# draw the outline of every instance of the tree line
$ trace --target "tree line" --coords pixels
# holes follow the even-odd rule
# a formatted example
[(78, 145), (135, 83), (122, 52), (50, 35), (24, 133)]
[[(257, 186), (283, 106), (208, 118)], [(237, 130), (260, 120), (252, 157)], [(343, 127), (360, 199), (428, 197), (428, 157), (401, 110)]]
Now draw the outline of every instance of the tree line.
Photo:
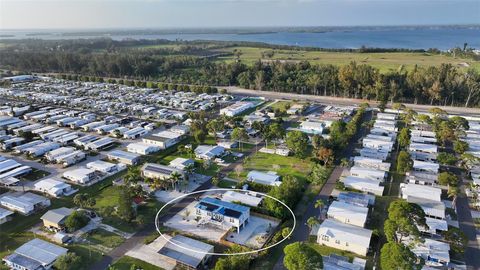
[(465, 71), (450, 64), (425, 67), (416, 66), (411, 70), (405, 70), (402, 66), (398, 70), (382, 73), (373, 66), (353, 62), (341, 66), (326, 64), (312, 64), (306, 61), (295, 63), (270, 62), (265, 63), (260, 60), (250, 65), (237, 61), (231, 63), (221, 62), (216, 58), (199, 56), (198, 50), (208, 55), (209, 48), (201, 48), (194, 46), (186, 47), (179, 52), (171, 48), (149, 48), (142, 49), (125, 47), (118, 50), (119, 44), (104, 42), (83, 50), (72, 45), (47, 49), (41, 46), (30, 45), (25, 48), (20, 44), (7, 46), (0, 50), (0, 67), (25, 72), (77, 74), (89, 76), (158, 81), (168, 83), (207, 85), (234, 85), (249, 89), (350, 98), (359, 98), (384, 102), (404, 102), (437, 105), (450, 105), (470, 107), (478, 107), (480, 100), (480, 73), (475, 69), (471, 68)]

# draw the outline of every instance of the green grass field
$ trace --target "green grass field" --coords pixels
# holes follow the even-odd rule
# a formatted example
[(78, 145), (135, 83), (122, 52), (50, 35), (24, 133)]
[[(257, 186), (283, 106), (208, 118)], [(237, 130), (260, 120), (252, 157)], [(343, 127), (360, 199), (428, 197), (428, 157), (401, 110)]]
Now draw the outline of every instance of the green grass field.
[[(480, 62), (476, 62), (469, 59), (454, 58), (446, 55), (441, 55), (425, 53), (392, 52), (384, 53), (360, 53), (338, 52), (304, 51), (305, 50), (274, 50), (274, 54), (272, 58), (262, 60), (276, 60), (296, 62), (301, 61), (308, 61), (315, 64), (322, 64), (345, 65), (355, 60), (359, 64), (368, 64), (373, 66), (379, 68), (381, 72), (387, 72), (393, 70), (397, 70), (402, 66), (407, 69), (412, 69), (414, 65), (423, 66), (437, 66), (443, 63), (450, 63), (456, 66), (461, 66), (464, 62), (480, 71)], [(266, 48), (244, 47), (230, 47), (218, 50), (218, 52), (232, 52), (236, 49), (241, 51), (240, 60), (247, 64), (251, 64), (262, 58), (262, 52), (270, 50)], [(219, 61), (234, 62), (234, 55), (230, 56), (218, 58)]]
[(240, 180), (245, 179), (248, 172), (252, 170), (267, 171), (276, 171), (279, 175), (284, 176), (290, 175), (301, 179), (305, 180), (308, 174), (311, 172), (312, 162), (304, 159), (301, 159), (291, 156), (286, 157), (272, 154), (261, 153), (259, 152), (248, 158), (244, 165), (244, 169), (240, 176), (237, 176), (236, 172), (232, 172), (227, 176)]
[(90, 232), (87, 238), (87, 240), (88, 240), (95, 244), (99, 244), (105, 246), (105, 247), (114, 248), (118, 246), (124, 242), (124, 238), (114, 233), (101, 229), (97, 229), (91, 232)]
[[(156, 266), (155, 266), (141, 260), (127, 256), (124, 256), (112, 265), (113, 269), (122, 270), (140, 269), (147, 270), (161, 270), (163, 269)], [(132, 267), (135, 266), (135, 268)]]

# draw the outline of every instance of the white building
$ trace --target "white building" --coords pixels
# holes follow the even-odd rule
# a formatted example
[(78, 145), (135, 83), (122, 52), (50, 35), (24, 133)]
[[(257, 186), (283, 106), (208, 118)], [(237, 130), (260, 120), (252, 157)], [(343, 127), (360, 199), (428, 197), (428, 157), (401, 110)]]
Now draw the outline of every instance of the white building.
[(345, 177), (342, 182), (344, 183), (345, 187), (350, 188), (364, 192), (370, 194), (381, 196), (383, 195), (384, 188), (385, 187), (380, 185), (381, 182), (379, 181), (368, 179), (350, 176)]
[(257, 207), (261, 202), (263, 198), (263, 197), (258, 194), (255, 192), (251, 192), (247, 191), (243, 192), (238, 192), (229, 190), (222, 195), (222, 200), (225, 201), (233, 203), (237, 202), (254, 207)]
[(175, 168), (182, 170), (184, 170), (188, 167), (193, 167), (195, 163), (194, 160), (185, 158), (177, 157), (179, 158), (176, 158), (169, 163), (169, 166)]
[(194, 151), (197, 158), (207, 160), (211, 160), (220, 157), (224, 154), (225, 150), (225, 148), (220, 146), (200, 145), (194, 150)]
[(414, 160), (413, 163), (413, 170), (415, 171), (429, 173), (434, 174), (438, 174), (440, 166), (437, 163)]
[(274, 172), (270, 171), (268, 172), (264, 172), (253, 170), (248, 173), (247, 177), (247, 181), (255, 182), (256, 183), (266, 185), (275, 186), (279, 186), (281, 183), (281, 177)]
[(144, 155), (146, 155), (154, 153), (159, 151), (160, 149), (160, 147), (155, 145), (143, 143), (138, 142), (140, 143), (131, 143), (127, 145), (127, 151), (133, 153)]
[(11, 217), (9, 217), (15, 213), (11, 211), (3, 208), (0, 208), (0, 224), (2, 224), (7, 222), (11, 220)]
[(227, 107), (220, 110), (220, 114), (224, 114), (224, 115), (232, 117), (242, 113), (243, 112), (251, 108), (255, 107), (254, 103), (250, 102), (237, 102)]
[(364, 207), (350, 204), (345, 202), (339, 201), (335, 201), (329, 206), (328, 210), (327, 215), (329, 219), (333, 219), (340, 222), (361, 227), (364, 227), (367, 220), (368, 212), (369, 211), (367, 207)]
[(67, 249), (37, 238), (35, 238), (24, 244), (18, 248), (11, 254), (3, 258), (3, 260), (8, 267), (12, 269), (21, 270), (29, 270), (48, 269), (52, 269), (55, 262), (60, 256), (67, 254), (68, 250)]
[(354, 158), (354, 162), (355, 166), (357, 166), (374, 169), (383, 171), (388, 172), (390, 169), (391, 164), (386, 162), (384, 162), (380, 159), (370, 158), (359, 156), (355, 156)]
[(366, 148), (370, 148), (380, 150), (389, 152), (392, 150), (394, 143), (390, 141), (386, 141), (377, 139), (373, 139), (365, 138), (363, 140), (362, 146)]
[(63, 173), (63, 177), (71, 181), (81, 184), (85, 184), (95, 179), (95, 171), (90, 169), (84, 168), (77, 168), (79, 169), (75, 169), (67, 171)]
[(0, 204), (4, 207), (13, 211), (21, 213), (25, 215), (28, 215), (32, 213), (37, 209), (46, 207), (50, 206), (50, 201), (48, 198), (32, 193), (28, 193), (18, 194), (6, 195), (0, 198)]
[(209, 197), (206, 197), (201, 199), (199, 203), (195, 206), (196, 212), (197, 217), (200, 217), (200, 222), (204, 221), (204, 222), (220, 226), (223, 228), (227, 227), (228, 228), (235, 227), (238, 234), (246, 226), (249, 220), (250, 214), (250, 208), (248, 207), (224, 201)]
[(354, 166), (350, 168), (350, 172), (351, 176), (379, 181), (382, 182), (384, 181), (387, 174), (385, 171), (381, 170), (367, 168), (361, 167), (354, 165), (356, 166)]
[(114, 150), (106, 153), (107, 157), (110, 160), (115, 160), (128, 165), (134, 165), (138, 163), (140, 159), (140, 155), (138, 154), (128, 152), (120, 150)]
[(449, 244), (447, 243), (425, 238), (423, 242), (415, 243), (411, 249), (411, 250), (416, 256), (421, 258), (425, 260), (425, 266), (440, 267), (445, 266), (450, 263), (450, 258), (449, 254), (450, 248)]
[(346, 224), (336, 221), (329, 219), (320, 224), (317, 237), (317, 243), (338, 249), (347, 251), (355, 253), (363, 256), (367, 255), (369, 249), (372, 232), (371, 230), (365, 229), (357, 226)]
[(182, 135), (178, 133), (165, 130), (155, 134), (148, 136), (142, 138), (142, 142), (148, 144), (157, 146), (161, 149), (165, 149), (170, 147), (178, 143), (183, 137)]
[(95, 160), (97, 161), (90, 162), (86, 164), (87, 168), (92, 170), (101, 172), (107, 174), (113, 174), (122, 170), (126, 168), (126, 165), (121, 163), (117, 164), (112, 163), (100, 160)]
[(325, 123), (321, 122), (308, 121), (304, 121), (300, 123), (300, 127), (299, 127), (301, 131), (310, 134), (322, 134), (325, 128)]
[(34, 184), (35, 190), (46, 193), (47, 194), (55, 197), (66, 196), (73, 194), (76, 190), (72, 189), (72, 186), (62, 181), (57, 180), (52, 178), (48, 178), (48, 179), (41, 180), (37, 182)]

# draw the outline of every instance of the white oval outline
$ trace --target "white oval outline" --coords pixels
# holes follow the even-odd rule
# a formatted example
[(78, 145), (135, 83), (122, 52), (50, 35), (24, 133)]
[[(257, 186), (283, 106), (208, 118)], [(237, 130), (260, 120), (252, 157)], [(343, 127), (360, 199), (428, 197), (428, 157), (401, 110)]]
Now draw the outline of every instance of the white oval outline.
[(292, 234), (296, 227), (296, 218), (294, 213), (291, 208), (286, 205), (285, 203), (274, 197), (264, 193), (260, 192), (255, 192), (272, 199), (280, 203), (289, 210), (293, 218), (293, 226), (289, 234), (280, 241), (272, 245), (263, 248), (250, 251), (234, 253), (227, 253), (205, 252), (189, 248), (175, 243), (169, 239), (166, 238), (164, 234), (163, 235), (158, 226), (158, 220), (160, 212), (167, 206), (171, 204), (175, 201), (197, 193), (204, 193), (210, 191), (241, 191), (245, 192), (245, 190), (241, 189), (217, 188), (211, 189), (200, 190), (185, 194), (171, 200), (164, 204), (157, 213), (155, 219), (155, 226), (158, 233), (168, 242), (172, 244), (185, 250), (202, 254), (206, 255), (229, 256), (243, 255), (257, 253), (262, 251), (267, 250), (278, 245), (289, 238)]

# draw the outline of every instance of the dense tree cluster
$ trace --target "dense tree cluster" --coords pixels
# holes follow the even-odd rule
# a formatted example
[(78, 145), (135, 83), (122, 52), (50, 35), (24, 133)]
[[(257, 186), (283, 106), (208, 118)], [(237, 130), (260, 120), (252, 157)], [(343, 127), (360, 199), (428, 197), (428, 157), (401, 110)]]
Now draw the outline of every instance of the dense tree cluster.
[(403, 69), (382, 73), (376, 68), (369, 65), (352, 62), (344, 66), (328, 65), (315, 65), (308, 62), (290, 63), (258, 61), (250, 66), (238, 61), (231, 63), (219, 62), (217, 57), (222, 55), (217, 52), (186, 45), (179, 48), (133, 48), (122, 43), (105, 40), (86, 45), (78, 41), (81, 45), (75, 45), (74, 41), (58, 42), (54, 44), (36, 43), (32, 42), (27, 44), (21, 43), (6, 46), (0, 50), (1, 67), (26, 72), (52, 72), (90, 76), (151, 80), (173, 83), (207, 85), (236, 85), (250, 89), (356, 98), (362, 98), (381, 101), (396, 101), (429, 104), (478, 106), (480, 99), (480, 74), (473, 68), (465, 72), (450, 64), (426, 67), (414, 67), (410, 72)]

